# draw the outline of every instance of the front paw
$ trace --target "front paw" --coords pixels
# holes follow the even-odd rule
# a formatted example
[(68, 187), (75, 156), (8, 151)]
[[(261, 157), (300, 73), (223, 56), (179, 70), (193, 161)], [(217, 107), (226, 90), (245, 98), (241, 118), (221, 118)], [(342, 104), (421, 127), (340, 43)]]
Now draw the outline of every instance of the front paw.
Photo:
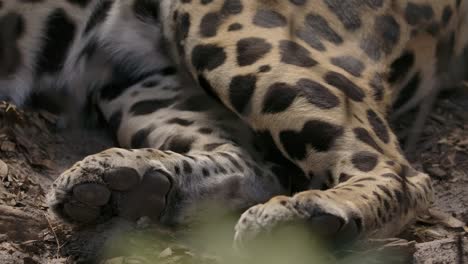
[(121, 149), (110, 149), (102, 153), (90, 156), (77, 163), (70, 169), (66, 171), (57, 179), (48, 195), (48, 203), (52, 211), (63, 220), (75, 223), (87, 223), (94, 222), (100, 218), (107, 218), (116, 215), (132, 220), (147, 216), (155, 221), (159, 220), (167, 205), (167, 198), (172, 186), (171, 176), (166, 172), (162, 166), (158, 166), (143, 157), (143, 153), (129, 151)]
[(358, 238), (362, 230), (362, 220), (358, 213), (352, 208), (351, 204), (344, 203), (336, 201), (330, 196), (321, 191), (307, 191), (292, 197), (279, 196), (272, 199), (266, 203), (257, 205), (252, 207), (243, 213), (235, 228), (235, 247), (244, 249), (246, 244), (263, 236), (274, 234), (285, 227), (294, 226), (301, 228), (305, 228), (311, 235), (325, 239), (333, 243), (348, 243)]

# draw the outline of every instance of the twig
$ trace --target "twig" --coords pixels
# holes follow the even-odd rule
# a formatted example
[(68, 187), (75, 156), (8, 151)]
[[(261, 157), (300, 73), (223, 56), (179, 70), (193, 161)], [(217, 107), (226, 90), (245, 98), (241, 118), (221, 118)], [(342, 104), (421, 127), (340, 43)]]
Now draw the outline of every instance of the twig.
[(45, 217), (47, 221), (49, 227), (54, 236), (57, 246), (57, 248), (56, 257), (59, 258), (59, 253), (62, 246), (61, 245), (57, 235), (53, 228), (49, 218), (48, 218), (46, 214), (44, 214)]
[(457, 237), (457, 252), (458, 264), (464, 264), (464, 256), (465, 258), (464, 249), (463, 240), (463, 236), (462, 234), (458, 234)]
[[(428, 117), (431, 111), (440, 92), (440, 88), (436, 87), (426, 98), (422, 100), (421, 104), (414, 123), (412, 127), (410, 128), (407, 140), (405, 147), (405, 152), (413, 156), (416, 146)], [(413, 158), (415, 157), (410, 157)]]

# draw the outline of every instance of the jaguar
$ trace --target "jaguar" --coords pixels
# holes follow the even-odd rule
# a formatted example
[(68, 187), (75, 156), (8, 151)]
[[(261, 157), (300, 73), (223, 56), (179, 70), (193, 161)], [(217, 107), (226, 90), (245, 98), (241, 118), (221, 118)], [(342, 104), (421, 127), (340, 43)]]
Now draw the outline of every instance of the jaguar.
[(73, 165), (56, 179), (48, 194), (48, 206), (60, 220), (77, 224), (94, 223), (117, 215), (132, 220), (148, 217), (155, 222), (163, 224), (191, 223), (207, 202), (217, 202), (229, 211), (242, 213), (235, 227), (235, 243), (242, 244), (285, 224), (304, 221), (332, 240), (388, 237), (396, 234), (430, 206), (433, 199), (433, 189), (428, 175), (413, 168), (403, 153), (389, 122), (390, 118), (416, 107), (435, 91), (451, 86), (463, 79), (468, 59), (468, 0), (105, 0), (0, 0), (0, 99), (27, 107), (37, 97), (57, 98), (62, 105), (66, 124), (98, 114), (114, 135), (118, 146), (87, 157)]

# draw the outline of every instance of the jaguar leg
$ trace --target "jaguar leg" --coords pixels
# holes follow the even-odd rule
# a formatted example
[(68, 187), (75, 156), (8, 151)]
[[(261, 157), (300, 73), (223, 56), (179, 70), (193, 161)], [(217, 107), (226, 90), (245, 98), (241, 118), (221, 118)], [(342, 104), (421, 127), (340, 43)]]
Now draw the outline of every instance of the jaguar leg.
[(55, 181), (53, 188), (49, 195), (49, 203), (53, 211), (60, 217), (71, 222), (86, 223), (117, 215), (133, 220), (143, 216), (148, 216), (155, 221), (167, 224), (175, 224), (186, 223), (196, 215), (205, 202), (216, 202), (225, 209), (231, 211), (243, 210), (257, 203), (267, 201), (270, 197), (286, 192), (272, 172), (270, 164), (261, 161), (251, 146), (253, 132), (232, 114), (206, 95), (181, 84), (174, 68), (167, 67), (152, 76), (124, 90), (118, 96), (114, 93), (103, 90), (100, 95), (99, 106), (111, 129), (114, 133), (121, 148), (113, 148), (98, 154), (89, 156), (66, 171)]
[[(402, 52), (411, 33), (406, 20), (395, 5), (373, 2), (355, 11), (354, 16), (365, 15), (369, 26), (364, 27), (359, 23), (355, 24), (344, 15), (346, 5), (327, 0), (328, 6), (320, 6), (320, 14), (311, 2), (296, 1), (299, 9), (287, 1), (264, 4), (257, 1), (236, 1), (200, 6), (190, 1), (181, 1), (168, 8), (168, 19), (173, 18), (174, 41), (179, 44), (177, 53), (181, 60), (190, 64), (189, 70), (203, 88), (216, 97), (257, 131), (270, 136), (285, 157), (299, 166), (312, 182), (312, 189), (329, 189), (305, 191), (292, 197), (275, 197), (267, 203), (256, 206), (244, 213), (236, 227), (236, 242), (247, 240), (282, 223), (305, 219), (332, 237), (346, 232), (352, 239), (364, 236), (385, 236), (399, 232), (414, 216), (428, 207), (432, 197), (431, 181), (427, 175), (414, 171), (401, 152), (398, 142), (387, 121), (387, 114), (394, 96), (385, 78), (389, 70), (387, 66)], [(331, 12), (329, 21), (323, 18), (321, 12)], [(209, 23), (217, 14), (221, 14), (216, 23)], [(239, 19), (245, 23), (235, 26)], [(351, 36), (349, 26), (355, 31)]]

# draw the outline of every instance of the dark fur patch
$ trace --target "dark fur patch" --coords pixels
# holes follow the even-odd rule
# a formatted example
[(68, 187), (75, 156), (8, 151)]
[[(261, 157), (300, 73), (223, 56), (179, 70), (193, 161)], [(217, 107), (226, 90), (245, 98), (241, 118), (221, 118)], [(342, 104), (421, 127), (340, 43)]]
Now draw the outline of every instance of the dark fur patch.
[(293, 102), (298, 94), (297, 89), (293, 86), (289, 85), (285, 83), (274, 83), (269, 87), (264, 99), (262, 111), (264, 113), (278, 113), (286, 110)]
[(380, 75), (381, 74), (375, 74), (369, 83), (370, 87), (373, 89), (374, 93), (374, 99), (377, 101), (382, 101), (384, 97), (385, 90), (382, 78)]
[(237, 42), (237, 61), (239, 66), (246, 66), (251, 65), (258, 61), (258, 60), (262, 58), (272, 49), (272, 45), (264, 39), (255, 37), (247, 38), (242, 39)]
[(234, 15), (239, 14), (242, 12), (243, 8), (243, 6), (240, 0), (225, 0), (221, 10), (221, 14), (226, 15)]
[(432, 8), (429, 4), (418, 4), (411, 2), (409, 2), (406, 7), (405, 10), (405, 18), (408, 24), (413, 25), (413, 26), (423, 22), (426, 22), (432, 19), (434, 15), (434, 12)]
[(202, 173), (204, 177), (209, 177), (210, 175), (210, 173), (208, 169), (206, 168), (202, 168)]
[[(264, 131), (258, 131), (255, 138), (254, 142), (262, 148), (261, 152), (266, 154), (264, 159), (277, 165), (272, 168), (272, 171), (282, 184), (285, 184), (283, 188), (291, 188), (293, 193), (303, 191), (307, 189), (309, 185), (310, 181), (301, 169), (288, 159), (284, 156), (278, 148), (270, 132), (266, 130)], [(255, 166), (254, 170), (257, 176), (265, 174), (256, 166)], [(287, 182), (284, 180), (287, 179)]]
[(370, 146), (376, 150), (381, 153), (383, 153), (383, 150), (372, 137), (368, 131), (364, 128), (355, 128), (353, 131), (357, 139), (366, 144)]
[(263, 65), (259, 67), (258, 71), (262, 73), (268, 72), (271, 71), (271, 66), (267, 65)]
[(157, 1), (151, 0), (136, 0), (133, 4), (133, 10), (137, 18), (141, 20), (146, 22), (157, 23), (159, 20), (159, 4)]
[(296, 31), (296, 35), (297, 37), (305, 42), (311, 47), (316, 50), (320, 51), (324, 51), (327, 49), (326, 48), (321, 41), (318, 36), (319, 35), (314, 34), (313, 30), (309, 27), (305, 27)]
[(85, 8), (91, 1), (92, 0), (68, 0), (66, 1), (72, 4), (80, 6), (81, 8)]
[(389, 15), (382, 15), (375, 18), (374, 27), (374, 32), (368, 35), (363, 38), (360, 44), (360, 48), (372, 59), (376, 61), (380, 59), (383, 54), (389, 55), (393, 49), (400, 39), (400, 26), (393, 16)]
[(312, 67), (318, 64), (315, 60), (310, 57), (310, 52), (305, 48), (299, 44), (295, 42), (287, 40), (281, 40), (279, 48), (280, 48), (281, 60), (282, 63), (294, 65), (299, 67), (303, 67), (307, 68)]
[(222, 65), (225, 61), (227, 57), (225, 50), (221, 47), (214, 44), (209, 44), (205, 45), (196, 45), (192, 51), (191, 61), (196, 70), (200, 72), (204, 70), (210, 71)]
[(68, 51), (75, 35), (76, 26), (73, 22), (67, 15), (63, 9), (56, 9), (47, 18), (44, 42), (41, 46), (41, 50), (38, 56), (38, 61), (36, 67), (36, 73), (39, 75), (47, 73), (54, 73), (59, 71), (63, 65)]
[(386, 126), (384, 121), (378, 116), (376, 112), (370, 109), (367, 112), (367, 117), (370, 124), (374, 132), (380, 140), (385, 143), (389, 143), (390, 140), (389, 133), (387, 126)]
[(209, 128), (201, 128), (197, 131), (200, 132), (202, 134), (207, 134), (205, 135), (212, 134), (214, 132), (213, 129)]
[(319, 83), (309, 79), (300, 79), (297, 84), (297, 87), (301, 94), (312, 104), (322, 109), (329, 109), (337, 107), (340, 103), (339, 98), (329, 91), (326, 87)]
[(290, 158), (298, 160), (303, 160), (306, 156), (306, 146), (311, 145), (317, 152), (324, 152), (329, 150), (334, 144), (337, 138), (343, 135), (344, 131), (342, 127), (318, 120), (311, 120), (306, 123), (301, 131), (297, 132), (292, 130), (285, 130), (280, 133), (280, 140)]
[(365, 95), (364, 91), (350, 80), (343, 75), (339, 73), (331, 71), (326, 74), (324, 78), (327, 83), (337, 88), (343, 92), (347, 97), (354, 101), (358, 102), (362, 102), (365, 97)]
[(210, 12), (212, 13), (208, 13), (201, 19), (200, 28), (200, 35), (203, 37), (211, 37), (216, 36), (218, 29), (221, 24), (222, 20), (220, 13), (216, 12)]
[(173, 118), (167, 121), (168, 124), (175, 124), (186, 127), (191, 125), (195, 122), (193, 121), (180, 118)]
[(130, 111), (133, 115), (137, 116), (138, 115), (145, 115), (150, 114), (159, 110), (163, 108), (167, 108), (168, 107), (174, 103), (174, 98), (170, 98), (172, 99), (156, 99), (141, 101), (137, 102), (131, 106)]
[(182, 163), (183, 163), (183, 172), (186, 174), (191, 174), (193, 173), (193, 169), (189, 162), (188, 163), (185, 159)]
[(92, 11), (91, 15), (86, 24), (83, 33), (84, 35), (88, 34), (91, 30), (103, 22), (106, 18), (110, 9), (111, 9), (114, 2), (113, 0), (101, 0), (103, 1), (99, 1)]
[(360, 28), (362, 24), (359, 14), (358, 8), (360, 7), (359, 3), (357, 6), (356, 1), (347, 0), (349, 1), (335, 0), (324, 0), (325, 3), (330, 11), (335, 14), (347, 30), (354, 31)]
[(366, 36), (368, 37), (364, 37), (360, 43), (360, 47), (368, 56), (370, 58), (375, 61), (379, 60), (381, 57), (381, 47), (379, 42), (377, 38), (370, 36)]
[(389, 189), (386, 187), (382, 185), (377, 185), (378, 188), (384, 192), (382, 193), (384, 193), (391, 199), (393, 199), (393, 197)]
[(372, 9), (377, 9), (383, 6), (384, 0), (357, 0), (363, 2), (365, 3), (363, 4), (365, 4), (369, 7), (374, 8)]
[(0, 17), (0, 76), (5, 77), (12, 75), (16, 72), (21, 63), (21, 57), (22, 55), (18, 47), (17, 40), (21, 37), (24, 32), (24, 21), (23, 17), (19, 14), (11, 12)]
[(182, 43), (188, 36), (191, 24), (191, 21), (190, 16), (188, 13), (184, 13), (176, 17), (175, 34), (175, 40), (177, 44), (178, 49), (183, 55), (183, 47)]
[(381, 41), (381, 48), (384, 53), (388, 55), (392, 52), (394, 47), (400, 39), (400, 26), (393, 16), (389, 15), (384, 15), (376, 17), (374, 27), (375, 35), (378, 36)]
[(132, 65), (119, 64), (115, 64), (112, 68), (112, 79), (107, 82), (101, 89), (100, 94), (101, 99), (109, 101), (115, 99), (123, 93), (129, 88), (134, 85), (146, 79), (151, 76), (156, 72), (152, 71), (146, 72), (141, 73), (136, 71), (136, 69), (129, 67)]
[(205, 94), (201, 94), (197, 95), (194, 95), (190, 96), (182, 102), (174, 106), (174, 108), (180, 110), (185, 111), (200, 112), (209, 110), (212, 106), (213, 104), (213, 100)]
[(361, 152), (356, 153), (352, 156), (352, 160), (351, 161), (356, 168), (361, 171), (365, 172), (369, 172), (373, 170), (376, 166), (378, 161), (378, 157), (376, 154), (369, 152), (365, 151), (361, 151)]
[(409, 99), (413, 97), (416, 92), (418, 87), (420, 84), (421, 80), (421, 76), (420, 72), (416, 72), (411, 78), (407, 85), (402, 89), (398, 95), (398, 98), (394, 104), (394, 108), (398, 109), (398, 107), (403, 106)]
[(161, 150), (169, 150), (177, 153), (182, 154), (188, 153), (191, 149), (192, 145), (195, 141), (195, 138), (191, 137), (187, 137), (180, 135), (176, 135), (167, 140), (161, 148)]
[(242, 24), (238, 23), (234, 23), (232, 24), (228, 27), (228, 31), (237, 31), (242, 29), (243, 28)]
[(443, 27), (445, 27), (449, 24), (451, 17), (452, 19), (453, 12), (452, 8), (448, 5), (446, 7), (445, 5), (442, 15), (441, 22)]
[(306, 16), (305, 21), (305, 26), (308, 30), (309, 29), (308, 33), (317, 36), (335, 44), (341, 44), (343, 41), (342, 37), (332, 28), (331, 27), (326, 19), (321, 16), (317, 14), (310, 14)]
[(240, 172), (244, 172), (244, 167), (242, 166), (241, 165), (237, 159), (230, 154), (225, 152), (221, 152), (220, 155), (229, 160), (229, 162), (233, 164), (236, 169)]
[(336, 66), (337, 66), (351, 74), (357, 77), (360, 77), (362, 73), (365, 68), (365, 66), (363, 62), (351, 56), (338, 56), (340, 57), (335, 57), (331, 58), (331, 63)]
[(247, 107), (251, 100), (253, 94), (255, 90), (257, 80), (256, 76), (248, 74), (250, 75), (241, 75), (233, 77), (230, 83), (229, 88), (229, 98), (232, 105), (236, 111), (240, 114), (245, 114)]
[(142, 88), (153, 88), (159, 85), (160, 84), (159, 80), (150, 80), (143, 82), (141, 85)]
[(285, 17), (279, 13), (272, 10), (260, 9), (262, 10), (258, 10), (253, 19), (253, 23), (259, 27), (268, 28), (282, 27), (286, 26), (287, 22), (287, 21), (286, 17)]
[(117, 111), (110, 116), (108, 120), (109, 127), (112, 133), (115, 134), (116, 134), (121, 124), (123, 115), (121, 111)]
[(353, 176), (354, 175), (350, 175), (345, 173), (341, 173), (339, 176), (339, 183), (345, 182), (352, 178)]
[(307, 0), (290, 0), (288, 1), (292, 3), (292, 4), (300, 6), (305, 4)]
[(390, 73), (388, 80), (390, 83), (394, 83), (403, 79), (410, 70), (412, 66), (413, 66), (415, 61), (415, 57), (413, 52), (407, 50), (398, 58), (391, 64), (391, 68)]
[(209, 81), (205, 78), (203, 74), (199, 74), (198, 77), (198, 82), (201, 87), (206, 93), (206, 94), (212, 98), (216, 99), (217, 101), (221, 103), (221, 102), (217, 94), (214, 89), (211, 85)]
[(75, 60), (75, 64), (79, 63), (82, 59), (86, 59), (87, 60), (93, 56), (95, 54), (99, 47), (99, 45), (96, 38), (92, 38), (88, 40), (85, 45), (80, 52), (76, 61)]
[(156, 128), (152, 125), (149, 126), (140, 130), (133, 135), (131, 139), (131, 147), (135, 149), (137, 148), (141, 148), (148, 147), (148, 142), (147, 140), (149, 135)]

